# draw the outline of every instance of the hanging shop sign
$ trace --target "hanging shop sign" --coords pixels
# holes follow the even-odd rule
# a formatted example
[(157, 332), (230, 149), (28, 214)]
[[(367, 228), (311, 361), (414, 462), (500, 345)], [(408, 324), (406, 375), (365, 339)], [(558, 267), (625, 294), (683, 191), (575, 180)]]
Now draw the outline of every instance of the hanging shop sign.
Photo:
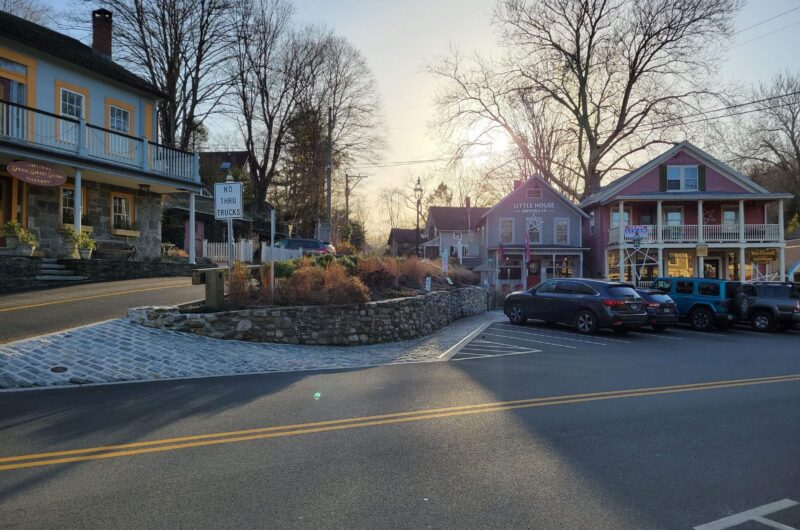
[(772, 248), (772, 249), (750, 249), (750, 255), (752, 262), (757, 263), (771, 263), (777, 259), (777, 249)]
[(8, 173), (18, 179), (31, 185), (46, 187), (57, 187), (63, 185), (66, 181), (66, 175), (61, 171), (48, 165), (37, 162), (23, 161), (8, 163), (7, 168)]
[(706, 245), (698, 245), (696, 248), (696, 256), (699, 257), (708, 257), (708, 246)]

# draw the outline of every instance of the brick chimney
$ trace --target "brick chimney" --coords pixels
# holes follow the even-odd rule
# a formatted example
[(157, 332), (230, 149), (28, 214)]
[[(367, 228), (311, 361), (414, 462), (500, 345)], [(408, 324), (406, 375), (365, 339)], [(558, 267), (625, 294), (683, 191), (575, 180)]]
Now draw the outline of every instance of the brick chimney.
[(108, 59), (112, 59), (112, 13), (105, 9), (97, 9), (92, 12), (92, 26), (93, 30), (92, 45), (92, 49), (95, 53)]
[(469, 196), (465, 197), (465, 205), (467, 209), (469, 209), (471, 205), (470, 198), (471, 197), (467, 197)]
[(514, 182), (514, 190), (518, 189), (523, 183), (524, 182), (520, 179), (515, 179)]

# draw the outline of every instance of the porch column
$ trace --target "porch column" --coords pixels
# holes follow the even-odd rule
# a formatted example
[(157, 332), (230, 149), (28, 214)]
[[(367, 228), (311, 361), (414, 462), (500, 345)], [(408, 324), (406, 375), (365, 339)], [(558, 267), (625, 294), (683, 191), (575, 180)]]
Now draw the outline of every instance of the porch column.
[(698, 270), (697, 277), (702, 278), (704, 278), (704, 257), (700, 256), (698, 258)]
[(196, 264), (196, 237), (195, 230), (196, 222), (195, 199), (195, 194), (191, 192), (189, 194), (189, 229), (188, 258), (190, 264)]
[(744, 282), (746, 277), (745, 272), (745, 247), (740, 245), (739, 250), (739, 259), (740, 263), (739, 270), (739, 281)]
[(666, 276), (663, 265), (663, 249), (660, 245), (657, 250), (658, 250), (658, 271), (659, 269), (658, 275), (664, 277), (662, 276)]
[(786, 275), (785, 252), (785, 247), (781, 246), (779, 249), (779, 267), (780, 281), (786, 281)]
[(779, 238), (779, 242), (784, 242), (785, 235), (784, 230), (784, 202), (782, 198), (778, 202), (778, 224)]
[(663, 210), (662, 205), (663, 201), (659, 200), (657, 203), (657, 243), (663, 243), (663, 235), (662, 224), (663, 220), (662, 218), (663, 214)]
[(603, 258), (603, 267), (604, 273), (603, 278), (607, 280), (609, 275), (609, 266), (608, 268), (609, 254), (607, 249), (604, 253)]
[(697, 224), (698, 226), (698, 242), (703, 244), (704, 240), (704, 230), (703, 207), (703, 200), (698, 200), (697, 212), (698, 220)]
[(578, 259), (578, 273), (577, 277), (582, 278), (583, 276), (583, 255), (582, 250), (579, 254)]
[(625, 281), (624, 244), (625, 244), (624, 231), (625, 227), (624, 216), (624, 201), (620, 201), (619, 206), (619, 225), (618, 223), (619, 231), (618, 235), (619, 253), (619, 281)]
[(80, 169), (76, 168), (74, 178), (74, 228), (76, 233), (80, 235), (81, 229), (82, 205), (82, 177)]
[(745, 240), (744, 217), (745, 216), (744, 205), (744, 200), (739, 200), (739, 242), (744, 244)]

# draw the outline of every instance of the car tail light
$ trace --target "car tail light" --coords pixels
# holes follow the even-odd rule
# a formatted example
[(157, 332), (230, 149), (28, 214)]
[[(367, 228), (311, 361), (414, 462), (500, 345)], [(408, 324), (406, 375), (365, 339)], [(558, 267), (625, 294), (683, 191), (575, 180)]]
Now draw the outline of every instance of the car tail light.
[(648, 302), (647, 305), (648, 308), (656, 309), (660, 308), (661, 304), (656, 302)]
[(800, 301), (797, 301), (794, 308), (793, 312), (796, 313), (800, 313)]
[(602, 301), (605, 306), (612, 308), (618, 308), (624, 306), (626, 302), (624, 300), (612, 299), (603, 299)]

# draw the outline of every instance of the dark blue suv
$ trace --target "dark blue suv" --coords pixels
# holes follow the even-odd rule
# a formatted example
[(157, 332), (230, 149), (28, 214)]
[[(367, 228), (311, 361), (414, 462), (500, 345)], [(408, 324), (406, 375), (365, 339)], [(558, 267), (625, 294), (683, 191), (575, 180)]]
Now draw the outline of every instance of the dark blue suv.
[(663, 277), (655, 279), (654, 288), (670, 296), (676, 303), (681, 320), (689, 323), (694, 329), (705, 331), (711, 330), (715, 326), (720, 329), (726, 329), (732, 325), (736, 319), (734, 300), (741, 292), (742, 286), (740, 282), (714, 279), (679, 277)]

